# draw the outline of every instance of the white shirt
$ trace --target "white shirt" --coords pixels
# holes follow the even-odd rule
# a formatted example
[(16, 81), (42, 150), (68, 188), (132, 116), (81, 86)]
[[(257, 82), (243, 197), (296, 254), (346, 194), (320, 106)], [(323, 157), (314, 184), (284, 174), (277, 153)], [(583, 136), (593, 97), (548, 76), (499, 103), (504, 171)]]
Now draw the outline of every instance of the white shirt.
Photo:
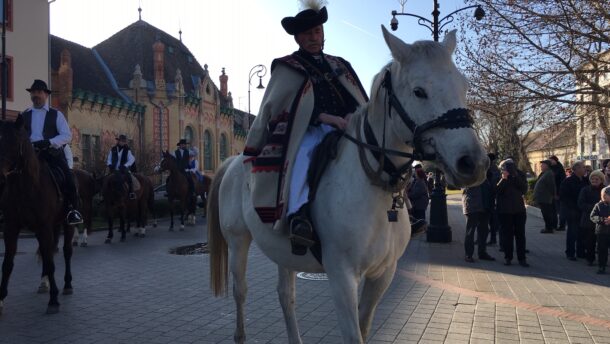
[[(123, 165), (128, 168), (135, 162), (135, 158), (132, 153), (130, 149), (128, 152), (127, 159), (126, 163)], [(118, 157), (117, 162), (115, 166), (113, 166), (115, 170), (119, 169), (120, 165), (120, 162), (123, 150), (124, 149), (120, 148), (118, 150)], [(108, 166), (112, 165), (112, 149), (111, 149), (108, 155), (107, 160), (107, 164)]]
[[(59, 148), (64, 145), (70, 143), (72, 138), (71, 131), (63, 113), (57, 110), (56, 128), (59, 133), (58, 135), (50, 139), (51, 147), (55, 148)], [(45, 104), (41, 109), (32, 108), (28, 109), (32, 111), (31, 135), (30, 138), (31, 142), (39, 141), (44, 139), (43, 134), (44, 123), (46, 115), (49, 109), (49, 106)]]

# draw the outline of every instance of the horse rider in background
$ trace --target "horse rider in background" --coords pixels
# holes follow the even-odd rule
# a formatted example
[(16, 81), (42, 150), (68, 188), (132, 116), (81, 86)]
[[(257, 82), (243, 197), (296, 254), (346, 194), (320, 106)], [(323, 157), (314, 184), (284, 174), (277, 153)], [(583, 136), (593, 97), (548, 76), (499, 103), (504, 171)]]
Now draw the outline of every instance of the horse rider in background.
[(191, 170), (190, 166), (190, 152), (187, 146), (188, 142), (184, 139), (180, 139), (180, 140), (177, 144), (178, 148), (174, 151), (174, 156), (176, 159), (177, 164), (177, 168), (184, 174), (188, 182), (189, 194), (193, 198), (195, 192), (194, 188), (194, 184), (193, 180), (190, 175)]
[(110, 151), (107, 158), (107, 164), (110, 171), (115, 172), (117, 171), (122, 174), (128, 185), (129, 199), (135, 199), (136, 197), (133, 191), (133, 183), (131, 177), (130, 169), (135, 162), (135, 158), (127, 144), (127, 136), (122, 134), (116, 137), (117, 143)]
[(71, 142), (72, 136), (70, 128), (62, 112), (56, 109), (49, 107), (47, 103), (48, 97), (51, 92), (44, 81), (36, 79), (30, 88), (26, 89), (30, 94), (33, 106), (19, 115), (17, 121), (23, 121), (24, 127), (29, 135), (33, 146), (39, 153), (39, 157), (47, 162), (51, 167), (55, 167), (61, 170), (64, 176), (63, 194), (65, 198), (65, 205), (67, 213), (66, 221), (70, 225), (75, 225), (83, 222), (82, 216), (75, 208), (78, 203), (77, 192), (74, 178), (67, 161), (66, 152), (64, 147)]

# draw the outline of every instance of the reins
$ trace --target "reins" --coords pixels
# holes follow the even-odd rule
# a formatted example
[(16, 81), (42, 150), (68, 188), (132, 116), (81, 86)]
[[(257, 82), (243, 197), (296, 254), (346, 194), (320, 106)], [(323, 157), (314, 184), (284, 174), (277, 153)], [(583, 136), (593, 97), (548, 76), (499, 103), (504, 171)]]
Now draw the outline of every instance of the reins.
[[(436, 153), (426, 153), (423, 148), (423, 134), (428, 131), (437, 128), (453, 129), (462, 128), (472, 128), (473, 120), (468, 109), (460, 108), (450, 110), (438, 117), (419, 125), (414, 122), (395, 95), (392, 85), (390, 68), (385, 71), (379, 90), (385, 90), (385, 106), (384, 114), (382, 142), (380, 146), (368, 120), (368, 107), (365, 111), (364, 120), (359, 117), (356, 126), (356, 138), (344, 131), (343, 136), (358, 146), (360, 161), (365, 172), (373, 184), (387, 191), (394, 193), (400, 192), (406, 185), (406, 175), (410, 170), (414, 160), (425, 161), (432, 161), (436, 159)], [(386, 148), (386, 119), (392, 117), (392, 111), (395, 111), (412, 134), (411, 140), (406, 140), (405, 144), (413, 146), (413, 153), (409, 153)], [(397, 168), (387, 156), (396, 156), (410, 159), (406, 163)], [(369, 150), (379, 164), (377, 171), (371, 166), (366, 158), (365, 149)], [(381, 177), (384, 171), (390, 178), (385, 180)], [(365, 132), (363, 141), (361, 131)]]

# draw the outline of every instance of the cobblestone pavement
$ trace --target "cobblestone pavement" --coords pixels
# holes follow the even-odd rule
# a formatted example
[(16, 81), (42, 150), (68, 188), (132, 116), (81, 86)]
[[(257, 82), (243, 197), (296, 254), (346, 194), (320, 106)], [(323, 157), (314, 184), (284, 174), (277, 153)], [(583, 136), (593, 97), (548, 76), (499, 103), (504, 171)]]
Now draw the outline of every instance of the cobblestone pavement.
[[(530, 268), (501, 265), (501, 253), (494, 247), (487, 249), (498, 261), (465, 263), (463, 249), (464, 219), (456, 196), (450, 196), (449, 213), (454, 241), (450, 244), (430, 244), (425, 242), (425, 236), (414, 239), (399, 263), (399, 270), (376, 315), (369, 343), (610, 343), (610, 275), (595, 275), (596, 268), (587, 266), (582, 260), (571, 262), (563, 255), (565, 232), (541, 235), (542, 221), (539, 214), (529, 212), (527, 232)], [(235, 316), (232, 298), (213, 298), (208, 288), (208, 256), (176, 256), (168, 253), (170, 248), (205, 241), (204, 226), (190, 227), (184, 232), (168, 232), (166, 224), (149, 231), (146, 239), (129, 238), (127, 243), (103, 244), (104, 232), (94, 232), (88, 248), (76, 248), (73, 261), (74, 295), (60, 296), (61, 310), (58, 315), (44, 315), (48, 296), (36, 294), (41, 268), (34, 255), (36, 245), (34, 239), (21, 239), (4, 311), (0, 319), (0, 343), (232, 343)], [(249, 290), (246, 307), (247, 343), (287, 343), (283, 319), (275, 291), (277, 273), (274, 265), (254, 246), (250, 254), (248, 274)], [(297, 312), (304, 343), (340, 343), (341, 339), (326, 281), (297, 281)], [(59, 285), (63, 285), (63, 261), (58, 254), (57, 270)]]

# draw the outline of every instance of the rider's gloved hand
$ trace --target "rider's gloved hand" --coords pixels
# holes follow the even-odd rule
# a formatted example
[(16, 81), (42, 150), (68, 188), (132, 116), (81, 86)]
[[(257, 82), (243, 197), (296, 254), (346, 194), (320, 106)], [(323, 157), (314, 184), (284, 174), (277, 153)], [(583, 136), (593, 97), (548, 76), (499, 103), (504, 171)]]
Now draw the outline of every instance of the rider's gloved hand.
[(40, 150), (44, 150), (49, 148), (50, 146), (51, 145), (49, 140), (40, 140), (32, 143), (34, 147)]

